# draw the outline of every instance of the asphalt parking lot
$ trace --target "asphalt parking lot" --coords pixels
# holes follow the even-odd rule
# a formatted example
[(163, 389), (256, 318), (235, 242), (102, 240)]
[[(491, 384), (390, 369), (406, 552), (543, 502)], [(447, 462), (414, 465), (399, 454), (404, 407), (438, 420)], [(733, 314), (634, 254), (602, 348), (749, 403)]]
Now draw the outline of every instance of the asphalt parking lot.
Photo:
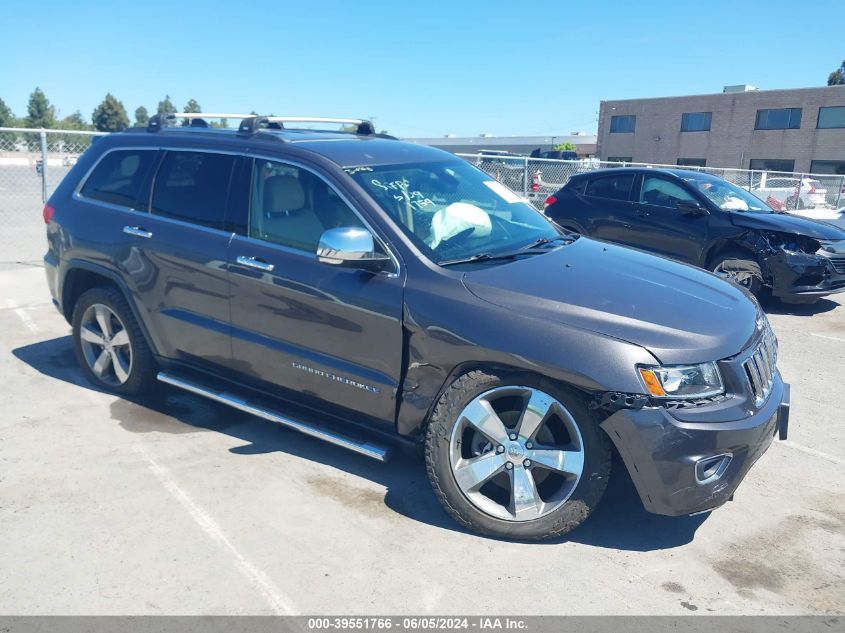
[(77, 370), (68, 326), (51, 305), (42, 269), (36, 265), (4, 264), (0, 266), (0, 363), (4, 385), (0, 395), (0, 606), (1, 614), (684, 614), (828, 614), (845, 612), (845, 427), (841, 410), (845, 372), (845, 298), (823, 300), (811, 307), (767, 306), (780, 346), (780, 371), (792, 385), (793, 403), (789, 442), (776, 442), (752, 470), (731, 503), (711, 514), (676, 519), (645, 514), (627, 477), (615, 475), (602, 505), (590, 521), (560, 542), (525, 544), (486, 539), (461, 531), (441, 509), (431, 491), (421, 462), (399, 459), (383, 465), (168, 387), (148, 399), (128, 401), (92, 389)]

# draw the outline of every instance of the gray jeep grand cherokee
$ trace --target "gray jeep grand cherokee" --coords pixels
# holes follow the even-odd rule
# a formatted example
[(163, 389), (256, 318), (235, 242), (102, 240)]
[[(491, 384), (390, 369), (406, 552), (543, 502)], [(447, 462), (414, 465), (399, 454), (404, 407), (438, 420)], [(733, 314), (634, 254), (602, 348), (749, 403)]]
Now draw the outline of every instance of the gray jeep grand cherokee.
[(597, 505), (608, 483), (615, 448), (649, 512), (677, 515), (706, 511), (725, 503), (778, 431), (785, 438), (790, 393), (776, 369), (777, 343), (765, 316), (745, 290), (702, 270), (560, 230), (500, 183), (454, 155), (376, 134), (367, 120), (323, 120), (355, 127), (351, 133), (289, 128), (296, 118), (244, 116), (238, 131), (209, 128), (205, 115), (181, 115), (191, 126), (167, 126), (176, 116), (155, 116), (148, 127), (104, 136), (81, 157), (44, 208), (48, 242), (45, 271), (55, 304), (72, 326), (76, 352), (84, 374), (99, 387), (129, 396), (167, 383), (383, 461), (392, 446), (424, 447), (429, 478), (444, 508), (464, 527), (491, 535), (531, 540), (561, 535), (583, 522)]

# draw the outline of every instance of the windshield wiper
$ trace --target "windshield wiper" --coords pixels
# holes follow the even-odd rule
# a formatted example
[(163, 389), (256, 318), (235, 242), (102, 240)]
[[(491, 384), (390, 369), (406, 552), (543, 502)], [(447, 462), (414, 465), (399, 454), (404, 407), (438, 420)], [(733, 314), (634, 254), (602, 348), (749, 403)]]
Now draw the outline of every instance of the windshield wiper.
[(573, 236), (559, 235), (551, 238), (541, 238), (537, 240), (517, 249), (500, 253), (483, 252), (464, 258), (451, 259), (439, 262), (440, 266), (448, 266), (460, 264), (501, 260), (513, 259), (519, 256), (547, 252), (544, 250), (534, 250), (546, 244), (564, 240), (570, 243), (576, 238)]

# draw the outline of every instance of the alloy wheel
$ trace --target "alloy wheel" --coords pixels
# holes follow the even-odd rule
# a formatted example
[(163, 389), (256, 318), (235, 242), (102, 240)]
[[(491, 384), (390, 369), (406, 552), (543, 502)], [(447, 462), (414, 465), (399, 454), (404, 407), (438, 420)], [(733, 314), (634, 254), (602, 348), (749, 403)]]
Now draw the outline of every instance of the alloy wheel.
[(569, 412), (558, 400), (546, 393), (531, 387), (516, 386), (492, 389), (474, 398), (462, 411), (450, 437), (450, 461), (453, 475), (460, 490), (475, 507), (491, 516), (510, 521), (531, 521), (549, 514), (564, 504), (576, 488), (584, 470), (584, 445), (577, 425)]
[(81, 319), (79, 335), (82, 351), (89, 368), (99, 380), (109, 385), (115, 386), (124, 384), (129, 378), (132, 368), (132, 348), (128, 331), (116, 313), (106, 305), (99, 303), (94, 303), (86, 309)]

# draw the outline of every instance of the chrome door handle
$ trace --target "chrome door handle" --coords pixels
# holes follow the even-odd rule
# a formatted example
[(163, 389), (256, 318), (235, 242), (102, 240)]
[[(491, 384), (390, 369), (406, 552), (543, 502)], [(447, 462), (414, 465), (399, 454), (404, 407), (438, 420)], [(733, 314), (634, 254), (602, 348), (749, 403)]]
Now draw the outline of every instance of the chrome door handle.
[(146, 230), (140, 227), (125, 226), (123, 229), (123, 233), (137, 237), (146, 238), (148, 239), (152, 237), (152, 232)]
[(235, 261), (241, 265), (261, 270), (266, 272), (270, 272), (274, 269), (274, 265), (263, 261), (257, 258), (249, 256), (238, 256)]

